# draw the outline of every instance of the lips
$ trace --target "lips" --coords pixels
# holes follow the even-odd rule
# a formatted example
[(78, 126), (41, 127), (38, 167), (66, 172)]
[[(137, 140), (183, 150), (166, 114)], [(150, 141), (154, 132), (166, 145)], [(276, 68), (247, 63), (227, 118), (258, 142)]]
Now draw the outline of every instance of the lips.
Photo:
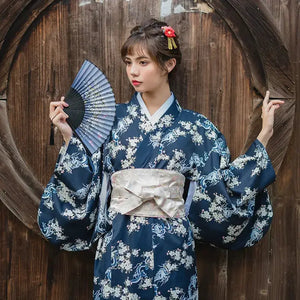
[(136, 80), (132, 80), (132, 84), (135, 86), (137, 86), (141, 84), (142, 83)]

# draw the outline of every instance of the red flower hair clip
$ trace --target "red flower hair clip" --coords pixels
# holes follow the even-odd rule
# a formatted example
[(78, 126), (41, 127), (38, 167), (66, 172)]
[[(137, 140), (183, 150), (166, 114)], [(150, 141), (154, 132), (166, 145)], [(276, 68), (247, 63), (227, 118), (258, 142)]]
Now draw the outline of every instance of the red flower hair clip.
[(173, 48), (176, 49), (177, 47), (177, 46), (174, 40), (174, 36), (175, 38), (176, 36), (174, 29), (170, 26), (165, 26), (161, 27), (165, 36), (168, 38), (168, 49), (172, 50)]

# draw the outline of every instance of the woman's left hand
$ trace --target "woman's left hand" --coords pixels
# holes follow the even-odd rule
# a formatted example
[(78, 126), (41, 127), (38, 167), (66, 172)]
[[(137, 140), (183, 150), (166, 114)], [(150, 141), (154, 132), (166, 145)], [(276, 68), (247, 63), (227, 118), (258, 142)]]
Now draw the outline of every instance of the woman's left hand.
[(262, 129), (257, 138), (266, 148), (266, 146), (269, 140), (273, 134), (274, 118), (275, 110), (279, 108), (284, 102), (285, 101), (279, 100), (273, 100), (269, 101), (270, 92), (268, 90), (263, 101), (262, 112), (261, 118), (262, 116)]

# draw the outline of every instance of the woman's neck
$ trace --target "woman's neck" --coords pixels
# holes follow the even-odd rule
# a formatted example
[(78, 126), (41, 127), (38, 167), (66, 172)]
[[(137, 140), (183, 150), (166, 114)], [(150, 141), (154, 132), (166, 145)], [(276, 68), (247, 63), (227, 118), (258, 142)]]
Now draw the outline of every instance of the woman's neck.
[(158, 91), (157, 90), (154, 92), (145, 92), (141, 94), (143, 100), (151, 116), (152, 115), (165, 103), (165, 102), (171, 95), (171, 93), (169, 85), (167, 87)]

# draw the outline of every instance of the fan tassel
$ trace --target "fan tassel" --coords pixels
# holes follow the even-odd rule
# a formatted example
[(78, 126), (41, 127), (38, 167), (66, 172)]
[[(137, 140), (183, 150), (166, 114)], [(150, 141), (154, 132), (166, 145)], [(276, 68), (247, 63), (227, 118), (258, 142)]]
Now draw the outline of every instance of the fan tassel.
[(54, 127), (53, 123), (51, 123), (50, 136), (50, 145), (54, 145)]

